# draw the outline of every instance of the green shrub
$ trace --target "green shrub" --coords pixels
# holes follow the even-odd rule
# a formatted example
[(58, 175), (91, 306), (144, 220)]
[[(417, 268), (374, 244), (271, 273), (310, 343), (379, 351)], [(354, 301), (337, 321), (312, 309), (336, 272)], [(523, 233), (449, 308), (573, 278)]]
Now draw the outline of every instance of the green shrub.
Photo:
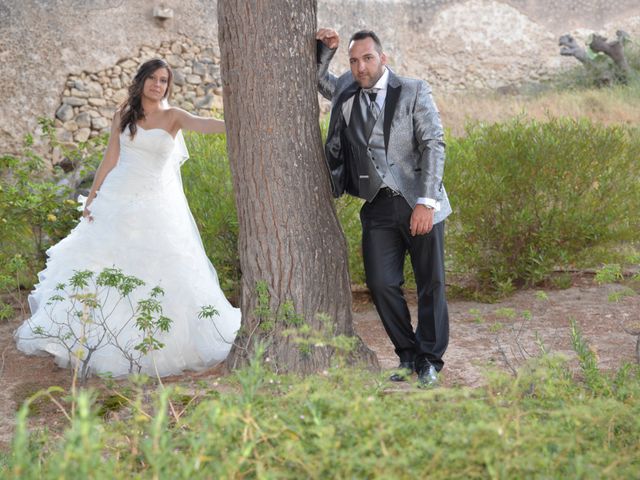
[(365, 280), (364, 266), (362, 255), (362, 231), (359, 213), (364, 201), (358, 198), (349, 195), (345, 195), (336, 200), (335, 204), (342, 229), (344, 233), (347, 243), (350, 278), (352, 284), (356, 284), (365, 285)]
[(545, 278), (556, 265), (571, 263), (586, 248), (598, 245), (610, 245), (623, 241), (637, 241), (640, 228), (640, 216), (632, 214), (640, 209), (640, 138), (624, 127), (605, 127), (585, 121), (554, 119), (543, 123), (516, 119), (510, 122), (486, 126), (478, 124), (468, 126), (467, 137), (449, 139), (446, 179), (454, 212), (448, 225), (448, 245), (457, 271), (470, 272), (476, 276), (479, 289), (502, 292), (511, 285), (534, 284)]
[(609, 264), (604, 266), (596, 272), (595, 280), (598, 284), (613, 283), (619, 282), (624, 279), (624, 278), (621, 266), (618, 264)]
[[(35, 148), (33, 135), (29, 134), (25, 136), (22, 151), (17, 155), (0, 155), (0, 162), (0, 254), (0, 265), (8, 265), (8, 259), (19, 254), (28, 262), (22, 280), (28, 287), (35, 278), (35, 274), (44, 267), (45, 253), (48, 248), (66, 236), (75, 225), (80, 215), (78, 204), (73, 197), (73, 190), (67, 184), (68, 178), (61, 168), (55, 167), (52, 171), (48, 164)], [(64, 146), (57, 142), (51, 120), (40, 119), (39, 123), (42, 130), (45, 149), (56, 148), (65, 159), (77, 167), (80, 179), (88, 172), (95, 169), (102, 155), (106, 142), (106, 136), (97, 137), (73, 147)], [(0, 276), (4, 272), (0, 266)]]
[(44, 258), (44, 253), (49, 246), (64, 237), (75, 224), (79, 215), (77, 202), (68, 199), (71, 192), (68, 187), (56, 185), (56, 181), (47, 175), (45, 161), (31, 150), (33, 139), (27, 135), (22, 156), (3, 155), (0, 159), (1, 174), (0, 179), (0, 221), (2, 225), (0, 232), (1, 254), (3, 258), (19, 253), (31, 257), (40, 264)]
[[(48, 248), (65, 237), (76, 224), (80, 216), (73, 189), (68, 185), (70, 177), (57, 167), (51, 168), (36, 148), (33, 135), (27, 134), (24, 139), (22, 150), (16, 155), (0, 155), (0, 321), (13, 317), (16, 313), (13, 305), (20, 305), (24, 309), (23, 298), (19, 290), (32, 287), (36, 280), (36, 273), (43, 269)], [(94, 138), (75, 147), (64, 146), (57, 141), (52, 122), (41, 118), (39, 122), (42, 131), (43, 149), (57, 149), (65, 160), (76, 167), (78, 178), (83, 178), (87, 172), (95, 169), (101, 157), (106, 141), (106, 136)]]
[(185, 192), (200, 233), (206, 251), (218, 274), (221, 287), (228, 296), (238, 298), (240, 285), (240, 269), (237, 246), (238, 236), (238, 225), (232, 180), (226, 150), (226, 138), (221, 135), (207, 135), (190, 133), (185, 136), (190, 158), (183, 166), (182, 173)]

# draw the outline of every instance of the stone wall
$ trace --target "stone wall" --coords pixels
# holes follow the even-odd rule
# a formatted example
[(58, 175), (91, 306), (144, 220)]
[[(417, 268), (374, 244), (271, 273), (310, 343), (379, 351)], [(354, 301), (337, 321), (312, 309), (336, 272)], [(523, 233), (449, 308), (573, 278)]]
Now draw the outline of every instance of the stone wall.
[[(66, 140), (78, 140), (104, 131), (115, 106), (119, 103), (131, 74), (142, 60), (155, 55), (167, 56), (184, 78), (172, 102), (191, 110), (203, 112), (220, 103), (218, 70), (214, 54), (217, 50), (216, 0), (3, 0), (0, 4), (0, 152), (15, 150), (24, 133), (35, 130), (38, 117), (57, 118), (57, 125)], [(393, 68), (399, 73), (426, 78), (436, 89), (460, 90), (495, 88), (544, 79), (559, 69), (574, 66), (575, 59), (558, 56), (557, 37), (569, 32), (581, 40), (594, 30), (611, 38), (620, 27), (640, 39), (640, 2), (636, 0), (573, 0), (318, 0), (318, 25), (335, 27), (345, 40), (336, 57), (334, 70), (347, 69), (345, 42), (351, 33), (359, 28), (372, 28), (381, 36)], [(172, 17), (164, 20), (153, 15), (162, 6)]]
[(158, 57), (166, 59), (173, 69), (173, 83), (171, 103), (196, 114), (209, 115), (214, 110), (222, 110), (222, 88), (220, 78), (220, 53), (216, 45), (197, 45), (189, 38), (172, 41), (163, 41), (157, 49), (144, 45), (134, 57), (121, 60), (115, 65), (97, 72), (84, 72), (68, 75), (60, 104), (55, 113), (55, 124), (59, 141), (68, 143), (85, 141), (90, 138), (109, 131), (115, 110), (128, 96), (127, 88), (140, 65), (149, 59)]
[[(135, 59), (145, 55), (144, 46), (154, 51), (162, 49), (163, 42), (182, 42), (186, 37), (201, 48), (217, 45), (216, 1), (208, 0), (1, 0), (0, 5), (0, 147), (0, 152), (15, 150), (25, 133), (36, 130), (38, 117), (54, 118), (68, 89), (70, 80), (90, 83), (96, 89), (90, 95), (98, 94), (95, 77), (111, 77), (107, 72), (128, 59)], [(163, 21), (154, 16), (154, 10), (162, 4), (174, 17)], [(74, 119), (80, 112), (81, 104), (74, 108)]]

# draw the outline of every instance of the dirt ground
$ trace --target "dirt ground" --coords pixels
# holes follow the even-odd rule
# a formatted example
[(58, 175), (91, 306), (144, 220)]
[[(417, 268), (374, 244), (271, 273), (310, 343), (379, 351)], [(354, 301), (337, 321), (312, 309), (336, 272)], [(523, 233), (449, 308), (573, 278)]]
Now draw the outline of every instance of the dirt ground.
[[(597, 353), (600, 367), (612, 371), (624, 363), (637, 361), (635, 352), (637, 337), (625, 332), (624, 327), (638, 326), (640, 322), (640, 295), (621, 296), (617, 301), (611, 295), (626, 288), (620, 285), (596, 285), (588, 274), (574, 278), (573, 286), (565, 290), (523, 290), (499, 303), (489, 304), (454, 299), (449, 301), (451, 327), (450, 342), (441, 379), (444, 386), (463, 386), (476, 387), (482, 384), (484, 371), (495, 367), (512, 370), (528, 358), (540, 354), (540, 341), (548, 351), (564, 354), (575, 361), (575, 355), (571, 347), (570, 319), (575, 319), (593, 350)], [(0, 449), (8, 449), (12, 435), (16, 410), (24, 399), (41, 389), (54, 385), (65, 387), (70, 385), (69, 371), (58, 368), (50, 357), (25, 356), (16, 350), (12, 335), (21, 320), (17, 318), (0, 324)], [(393, 369), (397, 364), (397, 359), (376, 313), (365, 294), (354, 294), (354, 319), (356, 330), (367, 345), (377, 354), (382, 369)], [(218, 367), (201, 373), (188, 373), (172, 380), (182, 382), (213, 381), (221, 375), (222, 369)], [(64, 419), (53, 407), (42, 410), (35, 421), (55, 429)], [(400, 384), (391, 388), (412, 388), (410, 384)], [(410, 299), (412, 314), (415, 319), (415, 303)]]

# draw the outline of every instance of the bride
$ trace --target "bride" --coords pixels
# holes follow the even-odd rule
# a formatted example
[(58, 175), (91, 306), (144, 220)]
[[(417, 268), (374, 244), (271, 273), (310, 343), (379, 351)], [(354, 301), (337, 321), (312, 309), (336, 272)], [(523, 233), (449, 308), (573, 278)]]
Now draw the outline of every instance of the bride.
[[(60, 366), (83, 364), (87, 371), (105, 373), (118, 377), (132, 372), (132, 348), (138, 351), (137, 371), (162, 376), (206, 368), (225, 359), (240, 324), (240, 312), (228, 302), (220, 288), (216, 272), (206, 255), (183, 191), (179, 168), (188, 156), (181, 129), (205, 133), (225, 133), (224, 121), (195, 116), (167, 104), (172, 82), (172, 70), (163, 59), (152, 59), (141, 65), (129, 89), (129, 97), (115, 114), (107, 148), (84, 207), (83, 218), (67, 237), (49, 249), (47, 265), (29, 299), (32, 316), (19, 327), (15, 334), (18, 349), (28, 354), (52, 354)], [(115, 296), (104, 288), (95, 290), (96, 302), (106, 313), (100, 326), (73, 310), (79, 296), (61, 297), (61, 286), (77, 273), (88, 270), (97, 273), (109, 268), (140, 279), (145, 285), (130, 292), (128, 301), (116, 301)], [(169, 331), (158, 331), (156, 338), (160, 343), (148, 351), (141, 347), (146, 336), (132, 318), (139, 301), (157, 296), (156, 285), (165, 293), (159, 297), (162, 315), (171, 320)], [(203, 307), (209, 308), (210, 318), (200, 314)]]

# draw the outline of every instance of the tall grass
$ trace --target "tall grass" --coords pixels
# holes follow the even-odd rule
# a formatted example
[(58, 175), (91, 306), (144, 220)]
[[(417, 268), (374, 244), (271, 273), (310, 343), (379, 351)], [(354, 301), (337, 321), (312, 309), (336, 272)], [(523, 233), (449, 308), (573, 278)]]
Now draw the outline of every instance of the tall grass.
[[(303, 379), (274, 375), (260, 361), (234, 374), (219, 391), (202, 388), (195, 403), (193, 393), (186, 400), (184, 391), (159, 389), (152, 402), (139, 400), (149, 394), (141, 393), (120, 416), (123, 420), (109, 422), (97, 417), (94, 396), (85, 392), (76, 397), (76, 412), (62, 437), (31, 433), (26, 429), (28, 406), (21, 408), (11, 456), (4, 470), (7, 477), (26, 479), (35, 478), (90, 478), (410, 478), (634, 478), (640, 470), (640, 454), (636, 446), (640, 429), (640, 369), (626, 366), (614, 377), (602, 374), (606, 389), (574, 378), (563, 359), (545, 356), (526, 365), (515, 378), (498, 373), (491, 374), (487, 387), (471, 390), (459, 388), (425, 391), (414, 389), (391, 391), (383, 379), (361, 371), (338, 369)], [(185, 413), (174, 407), (191, 402)]]
[(492, 92), (478, 92), (458, 94), (438, 94), (437, 99), (444, 125), (457, 137), (465, 135), (466, 125), (470, 122), (493, 123), (507, 122), (516, 117), (540, 121), (547, 121), (555, 118), (588, 119), (593, 122), (608, 126), (622, 125), (633, 126), (640, 125), (640, 81), (635, 81), (626, 87), (622, 85), (599, 89), (589, 88), (568, 88), (564, 89), (552, 88), (533, 94), (506, 95)]

